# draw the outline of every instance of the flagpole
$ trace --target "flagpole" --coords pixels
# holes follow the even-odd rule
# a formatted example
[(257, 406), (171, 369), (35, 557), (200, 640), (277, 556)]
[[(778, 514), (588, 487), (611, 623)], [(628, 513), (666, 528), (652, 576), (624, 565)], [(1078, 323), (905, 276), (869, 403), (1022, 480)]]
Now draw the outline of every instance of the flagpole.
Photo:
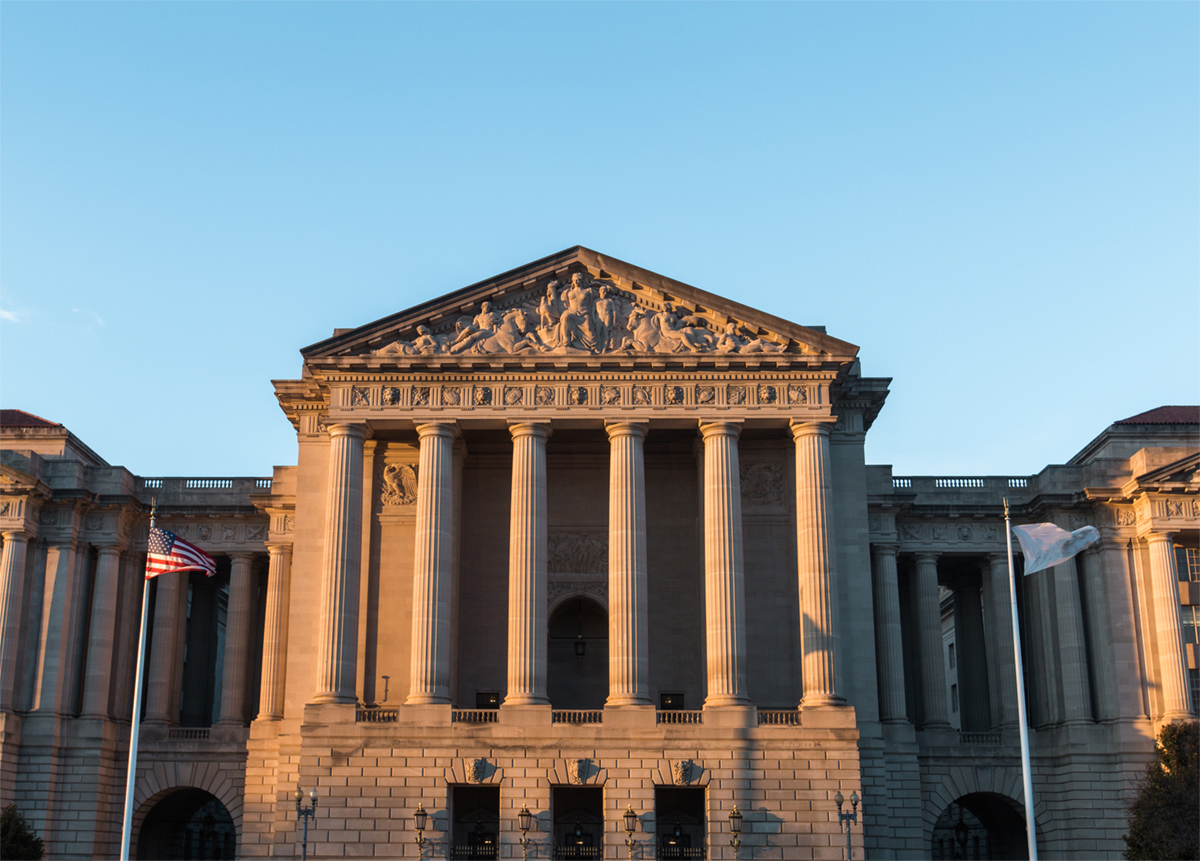
[[(137, 657), (127, 772), (121, 849), (120, 854), (121, 861), (129, 861), (134, 793), (141, 712), (145, 647), (146, 642), (150, 581), (148, 577), (144, 579), (142, 603), (141, 624)], [(156, 500), (152, 498), (151, 505), (150, 529), (155, 526)]]
[(1037, 861), (1037, 854), (1028, 729), (1025, 702), (1022, 659), (1017, 600), (1008, 499), (1004, 498), (1004, 511), (1013, 634), (1018, 717), (1020, 740), (1025, 813), (1028, 848), (1030, 861)]

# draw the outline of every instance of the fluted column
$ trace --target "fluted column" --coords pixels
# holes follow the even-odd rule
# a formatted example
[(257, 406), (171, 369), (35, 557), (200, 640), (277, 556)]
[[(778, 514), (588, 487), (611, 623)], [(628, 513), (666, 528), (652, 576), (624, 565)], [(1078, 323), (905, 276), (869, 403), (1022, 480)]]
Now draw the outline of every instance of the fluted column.
[(231, 556), (230, 588), (223, 663), (222, 694), (218, 724), (241, 725), (245, 723), (245, 692), (252, 617), (253, 590), (252, 569), (253, 556), (248, 553), (240, 553)]
[(838, 634), (836, 623), (836, 601), (830, 538), (830, 458), (829, 441), (830, 427), (826, 422), (794, 422), (790, 425), (795, 443), (797, 547), (802, 653), (803, 694), (800, 707), (839, 705), (845, 702), (840, 686), (841, 677)]
[(879, 682), (880, 720), (886, 723), (907, 723), (902, 637), (896, 560), (898, 547), (893, 544), (872, 544), (872, 572), (874, 599), (875, 643)]
[(1061, 681), (1063, 697), (1063, 720), (1068, 723), (1092, 721), (1091, 701), (1083, 618), (1076, 562), (1073, 558), (1053, 567), (1052, 572), (1055, 593), (1056, 625), (1058, 637), (1057, 660), (1061, 669)]
[(648, 674), (648, 604), (646, 522), (643, 443), (647, 430), (645, 422), (610, 422), (605, 425), (610, 441), (609, 521), (609, 676), (610, 692), (605, 706), (650, 705)]
[(551, 430), (546, 423), (521, 422), (510, 425), (513, 445), (509, 572), (508, 661), (508, 680), (504, 705), (526, 705), (547, 704), (547, 573), (548, 551), (546, 469), (546, 441)]
[(356, 683), (358, 616), (361, 558), (363, 447), (366, 431), (364, 425), (345, 423), (330, 427), (330, 451), (322, 579), (322, 594), (317, 666), (317, 691), (312, 700), (316, 703), (357, 703)]
[(153, 627), (149, 665), (144, 687), (146, 703), (146, 722), (160, 724), (177, 722), (178, 714), (173, 712), (174, 689), (176, 666), (181, 660), (178, 648), (178, 628), (183, 622), (180, 616), (181, 596), (187, 590), (188, 572), (172, 572), (155, 577), (156, 587)]
[(121, 549), (115, 545), (100, 545), (98, 549), (98, 560), (92, 598), (82, 712), (84, 716), (103, 717), (109, 715), (109, 700), (113, 663), (113, 651), (117, 611)]
[(420, 443), (416, 513), (413, 585), (412, 638), (409, 704), (449, 703), (450, 656), (450, 612), (453, 598), (454, 474), (453, 445), (458, 430), (452, 422), (422, 424), (417, 427)]
[[(1076, 559), (1082, 575), (1084, 608), (1089, 637), (1091, 678), (1095, 685), (1094, 698), (1096, 709), (1095, 720), (1104, 721), (1118, 716), (1120, 699), (1116, 676), (1116, 665), (1113, 644), (1114, 634), (1109, 612), (1109, 586), (1107, 582), (1105, 556), (1110, 542), (1103, 539), (1098, 544), (1083, 551)], [(1118, 596), (1121, 592), (1118, 587), (1111, 590)]]
[(991, 711), (983, 613), (980, 590), (974, 583), (962, 578), (954, 593), (954, 620), (958, 667), (958, 682), (960, 698), (960, 727), (963, 732), (982, 732), (991, 729)]
[(1002, 729), (1014, 727), (1018, 724), (1017, 698), (1010, 587), (1006, 555), (997, 553), (988, 555), (982, 574), (989, 681), (995, 724)]
[(285, 673), (288, 633), (288, 606), (290, 595), (290, 573), (292, 544), (275, 543), (267, 545), (269, 562), (263, 644), (263, 653), (260, 692), (259, 720), (281, 720), (284, 712)]
[(19, 531), (5, 531), (2, 536), (3, 546), (0, 556), (0, 712), (13, 709), (15, 694), (13, 687), (16, 671), (17, 642), (20, 628), (19, 620), (25, 572), (25, 561), (29, 536)]
[(712, 422), (699, 425), (704, 444), (704, 501), (705, 591), (707, 664), (707, 696), (704, 703), (705, 708), (749, 705), (746, 677), (746, 649), (743, 538), (738, 441), (741, 428), (738, 422)]
[(1186, 668), (1183, 655), (1182, 627), (1180, 613), (1178, 577), (1171, 533), (1151, 533), (1146, 536), (1149, 547), (1159, 669), (1158, 682), (1162, 692), (1162, 718), (1169, 720), (1177, 719), (1190, 720), (1190, 700)]
[(949, 729), (945, 668), (943, 654), (942, 620), (938, 584), (937, 563), (938, 555), (924, 553), (916, 555), (916, 584), (918, 604), (918, 642), (921, 666), (922, 728)]
[(72, 677), (76, 669), (74, 649), (76, 632), (75, 625), (78, 609), (80, 567), (79, 548), (74, 541), (62, 540), (48, 547), (43, 588), (41, 635), (38, 651), (34, 711), (63, 714), (68, 711)]

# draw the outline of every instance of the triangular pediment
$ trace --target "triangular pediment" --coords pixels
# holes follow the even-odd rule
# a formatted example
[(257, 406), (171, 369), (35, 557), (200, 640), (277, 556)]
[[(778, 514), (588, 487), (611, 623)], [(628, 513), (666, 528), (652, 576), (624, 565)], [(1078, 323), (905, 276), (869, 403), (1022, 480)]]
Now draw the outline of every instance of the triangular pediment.
[(417, 306), (302, 349), (306, 361), (377, 367), (446, 364), (469, 359), (473, 365), (495, 356), (502, 360), (647, 358), (652, 357), (769, 357), (792, 361), (849, 362), (859, 352), (857, 346), (579, 246)]
[(1194, 490), (1200, 488), (1200, 453), (1196, 453), (1158, 468), (1135, 478), (1138, 489), (1143, 490), (1167, 489), (1176, 490)]

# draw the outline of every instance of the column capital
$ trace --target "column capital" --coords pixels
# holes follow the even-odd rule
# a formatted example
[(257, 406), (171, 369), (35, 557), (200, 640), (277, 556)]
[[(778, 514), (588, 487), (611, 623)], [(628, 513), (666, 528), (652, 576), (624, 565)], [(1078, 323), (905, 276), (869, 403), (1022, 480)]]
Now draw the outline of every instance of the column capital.
[(457, 421), (437, 421), (421, 422), (416, 425), (416, 430), (420, 439), (424, 439), (428, 437), (441, 437), (453, 440), (459, 437), (460, 433)]
[(96, 548), (100, 556), (119, 556), (123, 550), (119, 543), (115, 542), (107, 542), (105, 543), (92, 543)]
[(1155, 531), (1146, 533), (1143, 537), (1151, 545), (1162, 543), (1171, 543), (1174, 538), (1174, 533)]
[(899, 544), (891, 542), (872, 542), (870, 545), (872, 551), (876, 551), (880, 556), (890, 556), (894, 557), (898, 555), (899, 549)]
[(12, 541), (17, 541), (28, 542), (33, 537), (26, 532), (19, 530), (4, 530), (0, 534), (5, 542)]
[(717, 436), (731, 436), (735, 438), (739, 437), (743, 424), (743, 420), (719, 419), (712, 419), (700, 418), (699, 423), (699, 431), (704, 440)]
[(604, 426), (610, 440), (618, 437), (631, 436), (636, 436), (644, 439), (648, 432), (648, 421), (617, 419), (606, 419)]
[(550, 422), (546, 421), (514, 420), (509, 420), (508, 426), (513, 439), (532, 436), (548, 439), (552, 432)]
[(807, 419), (800, 420), (794, 418), (788, 422), (795, 442), (804, 437), (813, 436), (820, 436), (829, 437), (832, 431), (832, 420), (818, 421)]
[(357, 421), (348, 421), (336, 420), (330, 422), (326, 425), (328, 434), (331, 439), (338, 437), (355, 437), (364, 441), (370, 434), (370, 430), (365, 422)]
[(938, 552), (926, 551), (923, 551), (913, 554), (915, 559), (918, 563), (923, 562), (932, 562), (936, 565), (937, 562), (942, 554)]
[(227, 554), (231, 561), (232, 562), (251, 562), (255, 554), (249, 551), (235, 551)]
[(266, 549), (271, 557), (292, 553), (293, 548), (292, 542), (272, 542), (266, 544)]

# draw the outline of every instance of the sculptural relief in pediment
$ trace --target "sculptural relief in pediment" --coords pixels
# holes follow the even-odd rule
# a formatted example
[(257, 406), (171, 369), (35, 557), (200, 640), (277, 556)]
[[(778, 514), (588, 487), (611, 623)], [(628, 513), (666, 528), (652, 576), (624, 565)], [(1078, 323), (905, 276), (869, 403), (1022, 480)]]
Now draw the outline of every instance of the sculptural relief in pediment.
[(369, 353), (375, 356), (399, 356), (479, 354), (515, 354), (592, 355), (623, 353), (765, 353), (790, 351), (789, 343), (764, 339), (736, 320), (729, 320), (718, 332), (706, 318), (678, 309), (672, 302), (664, 300), (660, 309), (648, 307), (607, 281), (593, 279), (576, 272), (567, 284), (552, 280), (542, 295), (526, 295), (503, 310), (497, 310), (490, 301), (482, 301), (475, 316), (464, 315), (436, 330), (430, 324), (417, 325), (415, 339), (397, 339)]

